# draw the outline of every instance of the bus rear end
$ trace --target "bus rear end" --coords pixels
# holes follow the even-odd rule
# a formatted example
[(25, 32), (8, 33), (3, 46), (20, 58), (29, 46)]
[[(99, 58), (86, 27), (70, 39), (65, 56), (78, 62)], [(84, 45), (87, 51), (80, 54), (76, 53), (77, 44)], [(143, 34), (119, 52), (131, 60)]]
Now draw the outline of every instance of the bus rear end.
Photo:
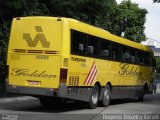
[(45, 96), (54, 96), (57, 92), (59, 88), (60, 84), (60, 79), (62, 75), (62, 73), (65, 74), (66, 70), (61, 69), (61, 62), (60, 64), (61, 54), (60, 56), (62, 45), (61, 47), (62, 37), (62, 21), (60, 21), (56, 18), (50, 17), (24, 17), (20, 18), (14, 18), (12, 24), (10, 37), (8, 51), (7, 66), (8, 64), (8, 78), (6, 79), (7, 83), (7, 88), (8, 92), (13, 93), (34, 95), (36, 96), (40, 95)]

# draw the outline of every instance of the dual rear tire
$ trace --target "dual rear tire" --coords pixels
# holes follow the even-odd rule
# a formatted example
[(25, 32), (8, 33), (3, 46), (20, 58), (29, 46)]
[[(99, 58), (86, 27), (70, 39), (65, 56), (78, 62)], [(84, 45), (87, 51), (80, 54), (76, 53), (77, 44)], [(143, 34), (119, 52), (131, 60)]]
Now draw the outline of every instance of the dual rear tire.
[[(95, 84), (92, 89), (89, 102), (87, 103), (89, 108), (91, 109), (95, 109), (98, 105), (99, 102), (100, 102), (100, 105), (104, 107), (107, 107), (109, 105), (111, 97), (110, 96), (110, 89), (109, 85), (107, 85), (105, 86), (103, 91), (102, 92), (102, 100), (100, 101), (99, 100), (100, 96), (100, 89), (97, 84)], [(63, 102), (62, 101), (62, 100), (58, 98), (53, 98), (55, 99), (46, 97), (40, 97), (42, 98), (38, 98), (40, 99), (40, 103), (44, 106), (49, 107), (58, 105)]]
[(97, 107), (99, 99), (99, 87), (96, 85), (94, 85), (92, 89), (92, 90), (89, 103), (88, 102), (89, 108), (94, 109)]
[[(98, 106), (100, 91), (100, 90), (98, 86), (98, 85), (95, 84), (92, 89), (92, 90), (89, 103), (87, 104), (89, 104), (89, 108), (94, 109)], [(110, 89), (109, 85), (106, 85), (103, 91), (102, 96), (102, 100), (100, 101), (100, 105), (104, 107), (107, 107), (109, 105), (111, 97), (110, 96)]]
[(103, 92), (102, 100), (100, 101), (100, 105), (104, 107), (105, 107), (109, 106), (111, 98), (110, 89), (109, 85), (106, 85)]

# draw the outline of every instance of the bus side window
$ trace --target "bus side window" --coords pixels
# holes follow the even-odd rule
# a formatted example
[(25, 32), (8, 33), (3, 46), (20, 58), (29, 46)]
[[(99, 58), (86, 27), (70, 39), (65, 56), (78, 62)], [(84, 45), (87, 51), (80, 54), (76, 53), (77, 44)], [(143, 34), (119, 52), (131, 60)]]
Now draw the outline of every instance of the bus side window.
[(133, 49), (131, 49), (130, 54), (130, 61), (131, 63), (135, 63), (136, 59), (135, 61), (135, 50)]
[(88, 35), (88, 43), (87, 47), (88, 45), (87, 50), (87, 56), (98, 57), (99, 56), (99, 52), (100, 48), (99, 49), (100, 45), (100, 38), (90, 35)]
[(141, 65), (145, 65), (145, 60), (144, 55), (145, 57), (144, 52), (140, 51), (139, 51), (139, 62)]
[(88, 46), (88, 54), (89, 56), (93, 56), (94, 51), (94, 47), (92, 46)]
[(150, 53), (146, 53), (145, 59), (145, 63), (150, 66), (151, 61), (150, 57), (151, 57)]
[(125, 62), (129, 62), (130, 58), (129, 48), (125, 47), (122, 48), (123, 54), (123, 61)]
[(74, 30), (71, 30), (71, 53), (79, 55), (85, 55), (84, 47), (85, 47), (87, 40), (87, 34)]
[(135, 61), (138, 65), (139, 63), (139, 55), (137, 51), (135, 53)]
[(109, 55), (109, 50), (102, 50), (100, 56), (103, 57), (108, 57)]
[(100, 57), (107, 59), (110, 57), (110, 44), (111, 46), (110, 42), (109, 42), (105, 40), (101, 39), (101, 48)]
[(150, 66), (150, 53), (144, 52), (143, 53), (143, 61), (144, 59), (143, 64), (144, 64), (148, 66)]
[(112, 43), (112, 59), (117, 61), (121, 60), (121, 45), (117, 43)]
[(82, 52), (84, 51), (84, 45), (80, 43), (79, 44), (79, 51)]

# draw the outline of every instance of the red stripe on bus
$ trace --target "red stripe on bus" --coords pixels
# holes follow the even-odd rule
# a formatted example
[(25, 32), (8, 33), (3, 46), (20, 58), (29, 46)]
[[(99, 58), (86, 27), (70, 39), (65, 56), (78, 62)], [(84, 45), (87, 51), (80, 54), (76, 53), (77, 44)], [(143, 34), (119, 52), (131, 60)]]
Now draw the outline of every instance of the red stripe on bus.
[(84, 83), (85, 85), (91, 72), (92, 68), (94, 65), (94, 63), (93, 63), (91, 68), (89, 72), (85, 81)]
[[(95, 61), (93, 63), (84, 83), (85, 85), (88, 85), (90, 83), (93, 82), (94, 79), (97, 73), (96, 64), (95, 64)], [(96, 71), (96, 74), (95, 74), (95, 71)], [(93, 79), (93, 80), (92, 80)], [(92, 81), (91, 81), (92, 80)]]
[(95, 79), (97, 74), (97, 69), (92, 80), (91, 81), (90, 86), (92, 84)]
[(94, 66), (91, 71), (92, 71), (89, 77), (89, 79), (87, 83), (87, 86), (89, 84), (94, 75), (95, 69), (96, 71), (96, 66), (94, 64)]

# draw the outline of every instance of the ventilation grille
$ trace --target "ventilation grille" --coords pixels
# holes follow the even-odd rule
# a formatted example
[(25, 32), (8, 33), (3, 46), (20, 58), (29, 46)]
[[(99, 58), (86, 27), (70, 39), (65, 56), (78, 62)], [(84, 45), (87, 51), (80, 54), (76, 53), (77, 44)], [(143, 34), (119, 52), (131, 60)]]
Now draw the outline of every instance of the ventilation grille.
[(33, 50), (19, 49), (13, 49), (13, 52), (18, 53), (33, 53), (37, 54), (35, 53), (40, 54), (59, 54), (60, 52), (59, 51), (45, 50)]
[(14, 49), (13, 52), (22, 53), (26, 53), (26, 50), (24, 49)]
[(70, 76), (69, 82), (69, 86), (78, 86), (79, 80), (79, 76)]
[(70, 76), (69, 81), (69, 83), (68, 94), (77, 94), (78, 92), (79, 76)]
[(26, 52), (31, 53), (38, 53), (42, 54), (43, 52), (43, 50), (29, 50)]

